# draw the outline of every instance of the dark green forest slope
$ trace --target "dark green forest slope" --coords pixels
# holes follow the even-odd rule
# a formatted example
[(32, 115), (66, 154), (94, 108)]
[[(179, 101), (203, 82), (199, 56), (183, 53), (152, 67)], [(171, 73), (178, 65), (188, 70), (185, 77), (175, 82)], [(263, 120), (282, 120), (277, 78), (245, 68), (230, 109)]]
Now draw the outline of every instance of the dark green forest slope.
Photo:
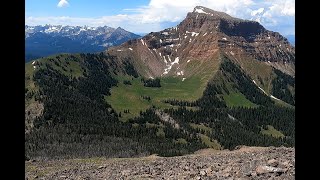
[[(27, 116), (33, 113), (27, 109), (34, 103), (43, 104), (43, 112), (27, 123), (32, 123), (30, 132), (26, 132), (25, 143), (26, 156), (30, 158), (43, 158), (47, 159), (56, 158), (95, 157), (101, 156), (110, 157), (131, 157), (155, 154), (162, 156), (171, 156), (187, 154), (203, 148), (211, 147), (217, 149), (233, 149), (238, 145), (261, 146), (294, 146), (295, 130), (294, 126), (295, 118), (294, 108), (281, 106), (277, 104), (257, 87), (240, 67), (225, 57), (219, 68), (219, 72), (207, 85), (201, 97), (195, 101), (189, 101), (177, 99), (167, 99), (162, 102), (165, 106), (154, 104), (142, 111), (136, 116), (124, 121), (120, 118), (131, 111), (116, 111), (105, 97), (111, 96), (111, 89), (125, 82), (126, 86), (132, 87), (131, 81), (136, 80), (151, 91), (157, 91), (164, 79), (147, 80), (139, 75), (130, 61), (119, 62), (109, 54), (100, 53), (98, 54), (80, 54), (70, 55), (66, 54), (39, 59), (34, 63), (26, 63), (26, 89), (25, 93)], [(281, 97), (294, 106), (294, 95), (290, 97), (290, 91), (289, 87), (293, 86), (291, 78), (277, 72), (278, 77), (274, 82), (273, 94)], [(241, 94), (246, 101), (255, 105), (251, 107), (243, 106), (228, 106), (224, 98), (232, 93)], [(143, 101), (149, 101), (154, 98), (150, 96), (141, 96)], [(276, 87), (285, 86), (286, 91), (277, 92)], [(118, 80), (120, 76), (131, 77), (123, 82)], [(273, 136), (275, 130), (281, 137)], [(290, 86), (282, 85), (282, 81), (287, 82)], [(268, 127), (273, 127), (273, 131)]]

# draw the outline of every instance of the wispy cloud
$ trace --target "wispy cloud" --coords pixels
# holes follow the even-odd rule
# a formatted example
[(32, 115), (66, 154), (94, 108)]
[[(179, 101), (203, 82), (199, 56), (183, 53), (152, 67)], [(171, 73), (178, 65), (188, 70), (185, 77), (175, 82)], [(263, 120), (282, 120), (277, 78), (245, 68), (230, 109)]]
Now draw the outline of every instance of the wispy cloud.
[(260, 8), (256, 10), (254, 10), (251, 12), (251, 16), (255, 16), (259, 14), (263, 13), (264, 9), (265, 8)]
[[(268, 29), (279, 32), (284, 35), (290, 34), (294, 34), (294, 30), (295, 24), (294, 20), (295, 12), (295, 0), (268, 0), (264, 1), (256, 0), (151, 0), (147, 6), (143, 6), (131, 9), (124, 9), (125, 14), (121, 14), (96, 18), (59, 17), (26, 17), (26, 23), (31, 25), (44, 24), (80, 25), (99, 26), (108, 25), (106, 26), (116, 27), (120, 26), (132, 32), (145, 32), (158, 31), (172, 24), (176, 24), (185, 18), (187, 13), (192, 11), (195, 6), (199, 5), (207, 7), (218, 11), (222, 11), (239, 18), (255, 20), (259, 22)], [(66, 0), (61, 0), (58, 5), (63, 4), (68, 3)]]
[(69, 6), (69, 2), (68, 4), (67, 0), (60, 0), (57, 6), (58, 7), (60, 8)]

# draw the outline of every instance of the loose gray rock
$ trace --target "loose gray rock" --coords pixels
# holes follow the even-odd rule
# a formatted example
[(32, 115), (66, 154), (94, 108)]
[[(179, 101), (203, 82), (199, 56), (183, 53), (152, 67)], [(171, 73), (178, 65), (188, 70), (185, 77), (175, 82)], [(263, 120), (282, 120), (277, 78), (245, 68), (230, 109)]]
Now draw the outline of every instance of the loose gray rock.
[(276, 168), (271, 166), (261, 166), (261, 165), (256, 168), (256, 173), (259, 175), (269, 173), (276, 173), (281, 174), (285, 172), (285, 170), (280, 168)]
[(39, 179), (53, 180), (58, 179), (96, 179), (100, 180), (107, 179), (153, 179), (157, 180), (168, 179), (216, 179), (220, 180), (233, 179), (243, 179), (250, 180), (255, 179), (260, 180), (273, 179), (282, 180), (295, 179), (295, 153), (294, 148), (278, 147), (279, 148), (259, 147), (249, 147), (243, 146), (236, 150), (232, 151), (226, 150), (210, 152), (206, 151), (205, 153), (201, 152), (189, 155), (174, 157), (164, 157), (152, 156), (140, 158), (127, 158), (107, 159), (103, 158), (83, 159), (72, 159), (44, 161), (38, 161), (34, 162), (28, 161), (25, 162), (26, 172), (25, 171), (26, 179), (35, 179), (36, 176)]
[(267, 163), (268, 165), (273, 167), (277, 167), (279, 163), (277, 160), (273, 159), (269, 160)]
[(200, 175), (205, 176), (206, 174), (207, 173), (203, 170), (201, 170), (200, 173)]

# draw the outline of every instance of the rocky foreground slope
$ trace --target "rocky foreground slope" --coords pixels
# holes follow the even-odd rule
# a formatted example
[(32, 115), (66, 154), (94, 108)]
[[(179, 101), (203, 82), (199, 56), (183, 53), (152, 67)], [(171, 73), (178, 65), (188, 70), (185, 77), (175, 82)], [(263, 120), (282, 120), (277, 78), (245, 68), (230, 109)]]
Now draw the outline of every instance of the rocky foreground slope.
[(25, 163), (26, 169), (26, 179), (262, 179), (295, 179), (295, 149), (282, 147), (242, 147), (232, 151), (225, 150), (221, 151), (214, 151), (209, 149), (203, 150), (191, 155), (175, 157), (162, 157), (152, 156), (141, 158), (106, 159), (102, 158), (62, 160), (35, 162), (30, 161)]

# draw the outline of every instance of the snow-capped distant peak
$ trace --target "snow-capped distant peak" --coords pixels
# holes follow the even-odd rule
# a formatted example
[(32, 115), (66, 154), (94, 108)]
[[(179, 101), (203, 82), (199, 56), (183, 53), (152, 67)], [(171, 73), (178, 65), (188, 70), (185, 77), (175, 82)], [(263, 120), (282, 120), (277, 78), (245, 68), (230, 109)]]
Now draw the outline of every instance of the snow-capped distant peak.
[[(50, 25), (41, 25), (33, 26), (25, 25), (25, 34), (26, 46), (31, 47), (30, 43), (31, 44), (37, 43), (37, 47), (42, 45), (42, 43), (49, 46), (50, 51), (46, 49), (42, 51), (43, 56), (52, 55), (46, 52), (55, 52), (59, 53), (64, 47), (67, 49), (73, 49), (69, 51), (84, 52), (96, 52), (101, 51), (111, 46), (119, 45), (129, 40), (142, 37), (140, 36), (125, 30), (120, 27), (116, 29), (108, 26), (93, 27), (87, 26), (81, 26), (59, 25)], [(38, 52), (37, 48), (34, 48), (27, 53), (31, 53)], [(73, 47), (69, 47), (71, 43)], [(56, 45), (58, 44), (62, 47)], [(78, 45), (81, 44), (81, 46)]]
[[(63, 29), (67, 29), (69, 30), (71, 29), (84, 31), (91, 30), (97, 30), (98, 28), (99, 27), (82, 26), (77, 26), (61, 25), (44, 25), (30, 26), (26, 25), (25, 28), (26, 32), (27, 30), (42, 29), (45, 31), (43, 32), (48, 32), (48, 33), (56, 31)], [(105, 26), (101, 28), (108, 29), (111, 27)], [(113, 29), (112, 27), (111, 29)]]

